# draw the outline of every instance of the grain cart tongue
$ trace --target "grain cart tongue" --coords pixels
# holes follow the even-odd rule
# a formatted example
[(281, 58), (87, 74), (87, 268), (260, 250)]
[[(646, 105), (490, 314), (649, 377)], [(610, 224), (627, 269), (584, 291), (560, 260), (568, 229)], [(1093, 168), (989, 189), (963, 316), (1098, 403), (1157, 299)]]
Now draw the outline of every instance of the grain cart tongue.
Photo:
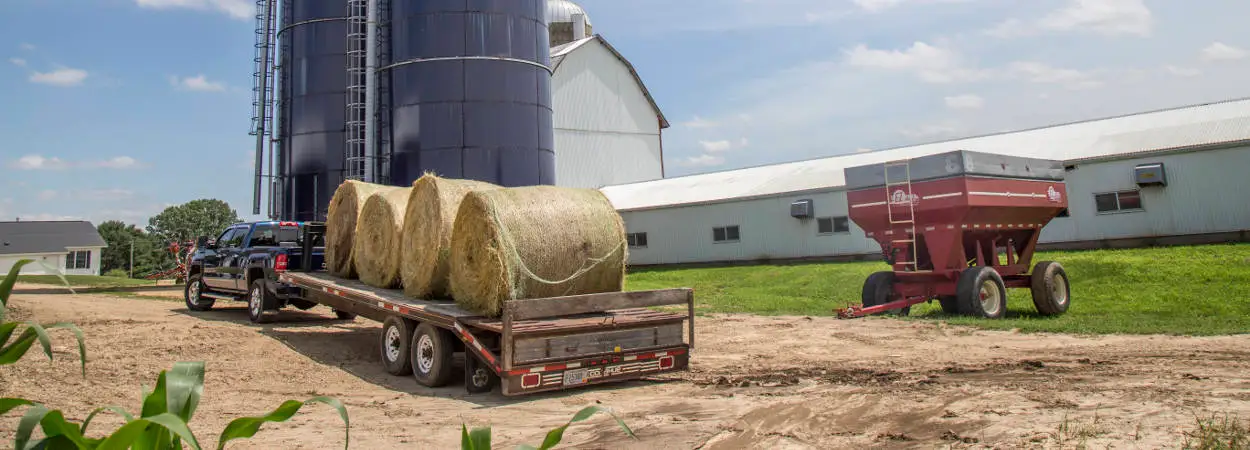
[(946, 313), (1001, 318), (1006, 312), (1006, 288), (1031, 288), (1034, 303), (1041, 315), (1058, 315), (1068, 310), (1070, 293), (1067, 274), (1058, 262), (1042, 261), (1029, 268), (1042, 227), (1068, 207), (1062, 162), (965, 151), (956, 151), (923, 157), (844, 169), (850, 218), (880, 245), (886, 261), (893, 270), (874, 273), (864, 283), (861, 305), (838, 310), (839, 317), (848, 318), (884, 313), (907, 315), (912, 305), (937, 299)]

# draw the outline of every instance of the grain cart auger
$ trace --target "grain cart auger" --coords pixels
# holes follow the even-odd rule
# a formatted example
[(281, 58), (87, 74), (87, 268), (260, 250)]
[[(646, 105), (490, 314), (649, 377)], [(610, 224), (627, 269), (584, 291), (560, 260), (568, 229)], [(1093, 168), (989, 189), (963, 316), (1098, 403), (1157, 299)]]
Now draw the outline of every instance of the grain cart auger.
[(880, 244), (885, 260), (893, 270), (874, 273), (864, 281), (861, 305), (837, 310), (839, 318), (850, 318), (885, 313), (908, 315), (911, 306), (936, 299), (946, 313), (1001, 318), (1007, 310), (1006, 288), (1030, 288), (1034, 304), (1041, 315), (1062, 315), (1070, 306), (1069, 278), (1060, 263), (1044, 260), (1029, 268), (1042, 227), (1067, 208), (1064, 180), (1065, 170), (1061, 162), (973, 152), (963, 150), (910, 159), (844, 169), (850, 219)]

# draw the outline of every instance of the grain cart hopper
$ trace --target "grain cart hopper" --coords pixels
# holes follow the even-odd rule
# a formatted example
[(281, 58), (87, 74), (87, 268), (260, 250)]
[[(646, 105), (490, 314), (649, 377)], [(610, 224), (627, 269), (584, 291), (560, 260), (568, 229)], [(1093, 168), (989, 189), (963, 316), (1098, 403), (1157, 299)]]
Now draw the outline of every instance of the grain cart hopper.
[(883, 313), (908, 314), (912, 305), (937, 299), (946, 313), (1002, 318), (1006, 311), (1006, 288), (1031, 288), (1034, 303), (1041, 315), (1060, 315), (1069, 308), (1070, 292), (1067, 274), (1058, 262), (1042, 261), (1029, 268), (1042, 227), (1067, 208), (1063, 166), (1060, 162), (965, 151), (956, 151), (904, 160), (844, 169), (850, 219), (880, 244), (884, 258), (894, 270), (874, 273), (864, 281), (861, 306), (838, 310), (839, 317), (848, 318)]

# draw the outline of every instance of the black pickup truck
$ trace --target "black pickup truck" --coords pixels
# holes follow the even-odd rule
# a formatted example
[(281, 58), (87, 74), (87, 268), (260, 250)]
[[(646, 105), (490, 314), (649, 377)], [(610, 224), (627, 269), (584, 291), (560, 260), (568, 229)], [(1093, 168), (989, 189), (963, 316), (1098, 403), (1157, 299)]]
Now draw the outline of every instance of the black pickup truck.
[[(197, 239), (195, 252), (189, 256), (184, 294), (187, 307), (193, 311), (209, 311), (217, 300), (247, 300), (250, 321), (258, 323), (270, 322), (279, 309), (289, 305), (304, 310), (314, 307), (318, 304), (305, 299), (303, 289), (278, 281), (278, 275), (291, 267), (301, 267), (305, 252), (311, 253), (311, 267), (324, 267), (324, 240), (318, 236), (318, 241), (304, 246), (303, 222), (264, 221), (236, 224), (229, 227), (214, 240), (204, 235)], [(345, 320), (354, 319), (355, 315), (349, 312), (335, 310), (336, 317)]]

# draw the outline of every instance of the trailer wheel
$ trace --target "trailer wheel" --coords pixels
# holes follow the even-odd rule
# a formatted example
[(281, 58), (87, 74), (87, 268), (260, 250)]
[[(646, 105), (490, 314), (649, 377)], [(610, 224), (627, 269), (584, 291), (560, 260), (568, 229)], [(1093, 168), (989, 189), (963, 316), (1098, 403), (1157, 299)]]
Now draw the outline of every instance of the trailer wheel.
[(942, 310), (945, 314), (952, 315), (956, 315), (960, 314), (959, 304), (957, 296), (939, 296), (938, 300)]
[(1066, 272), (1060, 263), (1051, 261), (1041, 261), (1034, 266), (1031, 276), (1031, 289), (1033, 301), (1039, 313), (1044, 316), (1051, 316), (1065, 313), (1070, 305), (1070, 284)]
[(257, 279), (252, 283), (250, 292), (248, 296), (248, 309), (249, 319), (255, 323), (267, 323), (272, 322), (274, 313), (274, 299), (265, 288), (264, 283), (264, 279)]
[(465, 378), (465, 386), (468, 393), (484, 393), (492, 391), (494, 387), (499, 381), (499, 377), (488, 367), (471, 351), (466, 351)]
[(957, 296), (960, 309), (962, 313), (986, 318), (995, 319), (1003, 317), (1006, 311), (1006, 291), (1003, 279), (993, 268), (984, 266), (975, 266), (962, 271), (957, 283)]
[(384, 322), (381, 331), (379, 345), (382, 362), (387, 372), (393, 375), (407, 375), (412, 373), (411, 353), (409, 349), (412, 342), (412, 322), (397, 316), (390, 316)]
[(357, 314), (342, 310), (334, 309), (333, 311), (335, 314), (337, 319), (342, 320), (354, 320), (357, 316)]
[(197, 273), (191, 276), (188, 280), (184, 288), (184, 299), (188, 308), (193, 311), (209, 311), (215, 303), (214, 299), (201, 296), (204, 288), (204, 284), (202, 280), (202, 275)]
[(450, 381), (452, 365), (452, 358), (454, 350), (454, 337), (447, 331), (426, 323), (421, 323), (416, 329), (412, 336), (412, 344), (410, 345), (412, 370), (415, 378), (421, 384), (428, 387), (440, 387), (445, 385)]
[[(893, 287), (895, 280), (895, 276), (893, 272), (884, 271), (871, 274), (865, 281), (861, 295), (862, 304), (865, 308), (885, 304), (898, 299), (893, 298)], [(899, 315), (904, 316), (908, 315), (910, 311), (910, 306), (905, 308), (889, 310), (883, 314)]]

